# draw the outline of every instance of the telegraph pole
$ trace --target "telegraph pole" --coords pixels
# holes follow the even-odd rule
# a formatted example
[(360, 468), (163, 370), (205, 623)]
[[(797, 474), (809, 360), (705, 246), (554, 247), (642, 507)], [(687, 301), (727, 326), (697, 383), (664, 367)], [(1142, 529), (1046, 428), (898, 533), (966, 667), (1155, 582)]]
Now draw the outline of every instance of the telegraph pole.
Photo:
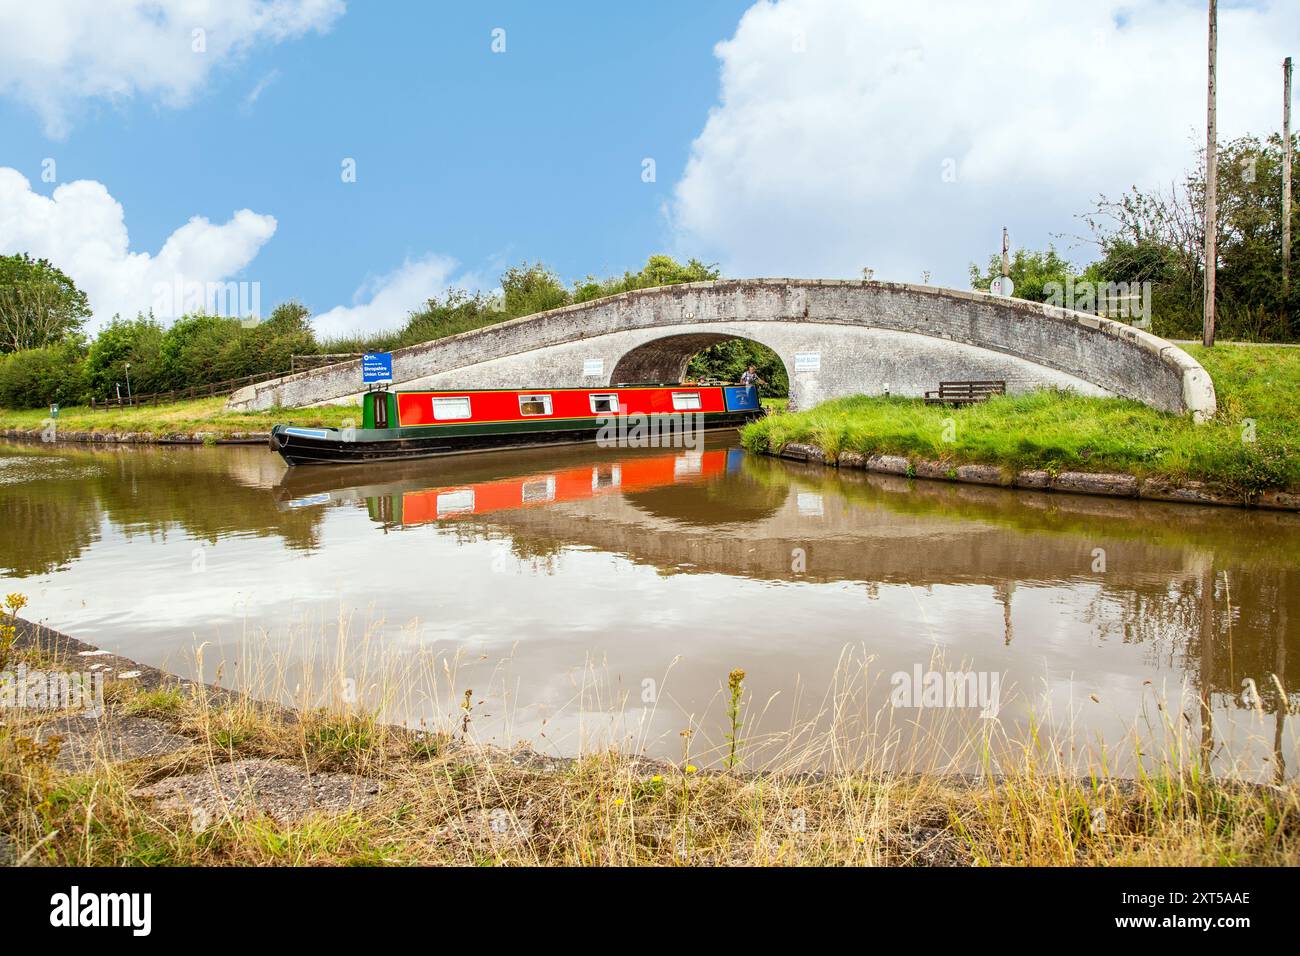
[(991, 279), (990, 292), (995, 295), (1010, 298), (1013, 292), (1014, 284), (1009, 276), (1010, 260), (1009, 253), (1010, 249), (1009, 234), (1007, 229), (1004, 225), (1002, 237), (1001, 266), (1001, 277)]
[(1282, 283), (1284, 300), (1288, 295), (1290, 282), (1291, 222), (1292, 192), (1292, 166), (1293, 152), (1291, 132), (1292, 58), (1287, 56), (1283, 64), (1284, 82), (1283, 137), (1282, 200)]
[(1217, 184), (1216, 100), (1217, 0), (1209, 0), (1206, 175), (1204, 216), (1205, 220), (1204, 266), (1205, 278), (1203, 324), (1203, 344), (1208, 347), (1214, 345), (1215, 329), (1215, 289), (1217, 250), (1217, 217), (1216, 212)]

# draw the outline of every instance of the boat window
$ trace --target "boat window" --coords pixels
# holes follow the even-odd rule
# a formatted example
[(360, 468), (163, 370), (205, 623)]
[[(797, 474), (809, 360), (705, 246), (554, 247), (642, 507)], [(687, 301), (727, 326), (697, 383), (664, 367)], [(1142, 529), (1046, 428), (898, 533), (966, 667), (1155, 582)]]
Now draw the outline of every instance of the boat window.
[(701, 402), (700, 393), (696, 392), (674, 392), (672, 395), (673, 406), (674, 410), (697, 410), (701, 408)]
[(475, 493), (473, 488), (440, 493), (436, 497), (436, 507), (438, 516), (468, 512), (473, 512), (475, 505)]
[(592, 487), (593, 491), (621, 486), (621, 466), (604, 464), (594, 467), (592, 473)]
[(376, 393), (373, 397), (373, 424), (375, 429), (388, 429), (388, 406), (386, 393)]
[(600, 415), (617, 414), (619, 409), (619, 398), (617, 394), (612, 393), (610, 394), (590, 394), (590, 405), (593, 414)]
[(519, 395), (519, 408), (521, 416), (543, 416), (552, 414), (552, 400), (549, 394), (539, 395)]
[(523, 503), (546, 502), (554, 501), (556, 482), (554, 475), (543, 478), (526, 481), (522, 483), (522, 499)]
[(433, 416), (435, 420), (443, 420), (466, 419), (470, 417), (470, 401), (469, 397), (445, 398), (434, 397), (432, 401)]
[(693, 455), (688, 453), (674, 459), (674, 479), (702, 475), (703, 471), (703, 460), (701, 455), (697, 454)]

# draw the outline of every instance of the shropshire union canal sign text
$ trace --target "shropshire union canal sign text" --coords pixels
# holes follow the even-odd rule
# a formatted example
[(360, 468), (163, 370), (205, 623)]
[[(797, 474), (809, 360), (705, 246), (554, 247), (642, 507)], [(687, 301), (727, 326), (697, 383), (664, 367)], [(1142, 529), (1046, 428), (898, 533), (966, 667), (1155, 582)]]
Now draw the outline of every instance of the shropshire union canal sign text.
[(362, 366), (363, 384), (383, 382), (389, 382), (393, 381), (392, 358), (391, 353), (365, 353), (362, 360)]

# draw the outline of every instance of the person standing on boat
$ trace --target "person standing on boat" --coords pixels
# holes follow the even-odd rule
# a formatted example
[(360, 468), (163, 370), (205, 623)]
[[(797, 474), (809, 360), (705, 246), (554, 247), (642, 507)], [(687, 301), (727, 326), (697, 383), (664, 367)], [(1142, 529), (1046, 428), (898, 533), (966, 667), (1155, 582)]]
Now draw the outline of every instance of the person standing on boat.
[(741, 384), (749, 388), (755, 388), (760, 384), (764, 385), (768, 383), (758, 375), (755, 363), (750, 363), (746, 371), (742, 373), (740, 378)]

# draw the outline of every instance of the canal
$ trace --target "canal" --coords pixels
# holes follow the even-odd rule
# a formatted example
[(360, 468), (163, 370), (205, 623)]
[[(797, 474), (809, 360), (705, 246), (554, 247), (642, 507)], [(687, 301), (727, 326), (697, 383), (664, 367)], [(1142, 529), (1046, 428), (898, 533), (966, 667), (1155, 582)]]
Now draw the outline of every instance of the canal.
[(744, 669), (743, 753), (749, 767), (872, 760), (907, 769), (977, 768), (990, 738), (1014, 746), (1030, 740), (1082, 768), (1097, 760), (1131, 772), (1138, 747), (1150, 760), (1179, 746), (1258, 780), (1295, 775), (1300, 684), (1300, 516), (1033, 493), (850, 473), (747, 455), (727, 432), (695, 451), (582, 447), (472, 455), (396, 465), (288, 469), (266, 448), (0, 444), (0, 588), (28, 595), (27, 617), (135, 660), (298, 703), (379, 707), (386, 719), (439, 728), (468, 724), (481, 740), (566, 755), (610, 743), (708, 766), (727, 746), (727, 674)]

